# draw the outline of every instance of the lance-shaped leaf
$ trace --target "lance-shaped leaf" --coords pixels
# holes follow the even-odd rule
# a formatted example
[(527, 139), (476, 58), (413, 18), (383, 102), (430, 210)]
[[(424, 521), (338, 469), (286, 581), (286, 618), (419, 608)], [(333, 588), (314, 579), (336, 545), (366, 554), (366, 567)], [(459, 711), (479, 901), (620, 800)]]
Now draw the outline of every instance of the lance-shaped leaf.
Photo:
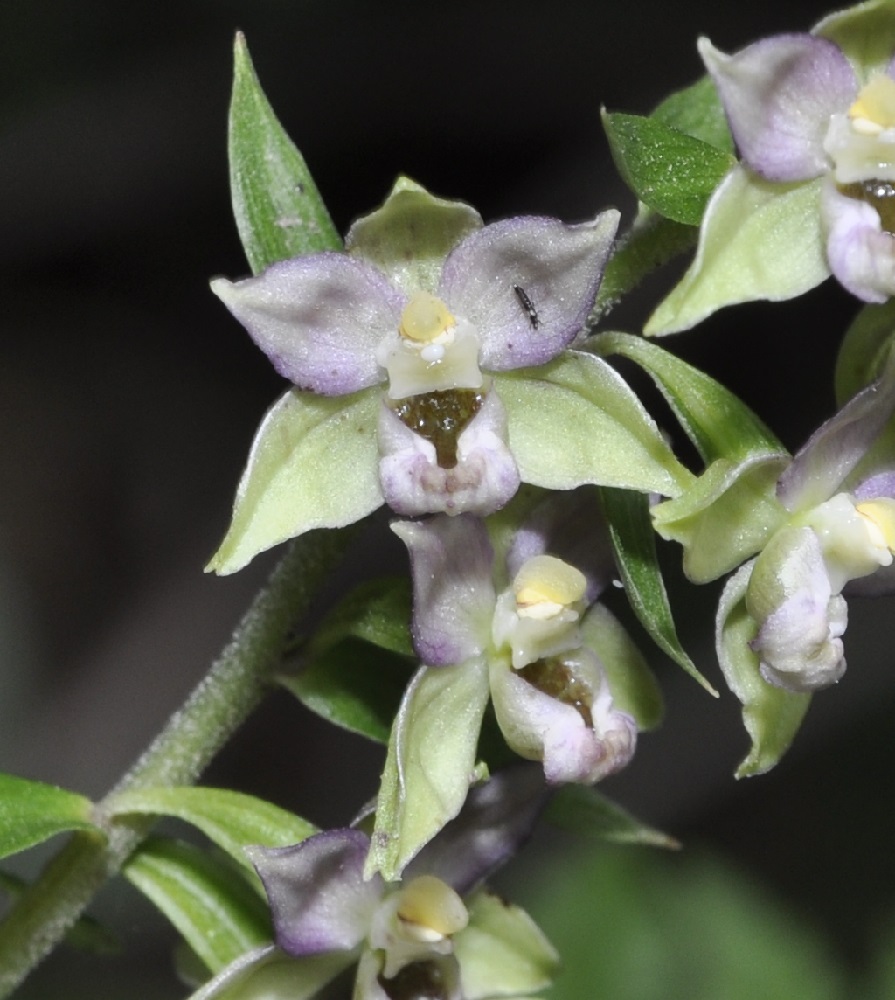
[(280, 675), (277, 680), (307, 707), (321, 717), (345, 729), (381, 743), (386, 743), (404, 691), (416, 665), (414, 661), (365, 642), (347, 640), (322, 651), (296, 673)]
[(719, 96), (711, 79), (706, 74), (693, 84), (669, 95), (653, 111), (651, 117), (658, 122), (698, 139), (728, 153), (733, 153), (733, 141)]
[(651, 417), (618, 373), (602, 359), (583, 353), (567, 351), (562, 357), (537, 369), (527, 369), (495, 375), (495, 384), (507, 412), (511, 448), (524, 481), (550, 489), (568, 489), (588, 483), (677, 496), (693, 482), (693, 476), (677, 461)]
[(242, 244), (253, 272), (257, 273), (274, 262), (302, 254), (341, 248), (341, 242), (303, 158), (287, 136), (272, 110), (259, 84), (242, 34), (237, 34), (234, 49), (234, 77), (230, 113), (228, 149), (233, 210)]
[(468, 999), (504, 996), (528, 996), (549, 986), (558, 967), (559, 957), (555, 949), (525, 911), (481, 889), (468, 902), (469, 924), (455, 939), (454, 948), (460, 967), (463, 997)]
[(603, 489), (602, 496), (618, 566), (628, 599), (637, 617), (655, 643), (670, 657), (681, 666), (711, 694), (717, 697), (717, 692), (701, 674), (681, 645), (677, 635), (656, 553), (655, 538), (650, 521), (648, 498), (629, 491)]
[(124, 876), (160, 909), (211, 972), (215, 974), (248, 951), (270, 940), (272, 932), (267, 908), (261, 897), (229, 867), (225, 867), (193, 845), (157, 837), (146, 840), (123, 868)]
[(385, 650), (405, 656), (414, 656), (410, 634), (410, 623), (412, 612), (412, 594), (410, 582), (405, 577), (388, 577), (364, 582), (351, 590), (325, 618), (313, 635), (308, 645), (308, 655), (312, 656), (350, 637), (363, 640)]
[(422, 667), (411, 682), (392, 730), (376, 808), (376, 820), (365, 873), (367, 877), (378, 871), (386, 881), (397, 881), (404, 867), (439, 830), (459, 813), (475, 775), (476, 746), (490, 692), (486, 662), (480, 657), (455, 666)]
[(28, 780), (7, 774), (0, 774), (0, 857), (5, 857), (27, 849), (63, 832), (78, 830), (91, 831), (102, 837), (103, 833), (92, 820), (92, 802), (83, 796), (48, 784)]
[(731, 154), (651, 117), (615, 113), (610, 115), (604, 111), (602, 117), (614, 161), (621, 175), (640, 201), (667, 218), (689, 225), (699, 225), (711, 195), (727, 172), (737, 162)]
[(114, 817), (133, 814), (176, 817), (198, 828), (214, 843), (247, 870), (254, 871), (243, 849), (248, 845), (279, 847), (298, 843), (316, 832), (316, 828), (305, 820), (273, 804), (249, 795), (225, 789), (188, 787), (150, 787), (127, 790), (116, 795), (104, 804), (104, 811)]
[(772, 768), (787, 750), (800, 726), (810, 701), (811, 695), (794, 693), (768, 684), (760, 675), (758, 657), (750, 646), (759, 629), (746, 608), (745, 597), (754, 561), (743, 566), (726, 584), (719, 601), (716, 625), (716, 642), (720, 664), (728, 685), (743, 706), (743, 722), (752, 742), (751, 750), (736, 772), (737, 778), (764, 773)]
[(640, 845), (676, 849), (681, 846), (674, 838), (644, 823), (601, 793), (596, 787), (570, 784), (560, 789), (551, 801), (546, 813), (546, 818), (556, 825), (574, 832), (619, 844)]
[(813, 288), (829, 276), (820, 211), (821, 179), (784, 185), (762, 180), (739, 165), (724, 178), (707, 206), (694, 261), (680, 282), (655, 310), (643, 330), (648, 336), (664, 335), (688, 329), (726, 305), (763, 299), (775, 301), (790, 299)]
[(279, 399), (268, 412), (258, 431), (238, 488), (230, 529), (206, 568), (221, 574), (233, 573), (248, 563), (256, 554), (313, 528), (345, 526), (363, 518), (383, 503), (377, 473), (379, 459), (376, 432), (380, 395), (375, 387), (347, 397), (332, 398), (292, 389)]

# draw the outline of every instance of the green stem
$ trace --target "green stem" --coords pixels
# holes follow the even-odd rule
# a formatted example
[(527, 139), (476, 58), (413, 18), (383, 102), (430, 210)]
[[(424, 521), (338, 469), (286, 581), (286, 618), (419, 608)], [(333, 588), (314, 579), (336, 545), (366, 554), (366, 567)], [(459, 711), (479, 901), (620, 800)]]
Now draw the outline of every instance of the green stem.
[[(201, 682), (137, 762), (110, 794), (147, 786), (191, 784), (261, 700), (279, 663), (292, 626), (305, 614), (336, 558), (342, 553), (352, 532), (314, 531), (293, 542), (246, 613), (230, 641)], [(90, 833), (77, 833), (18, 900), (0, 928), (0, 998), (6, 998), (63, 937), (108, 878), (117, 872), (153, 825), (149, 817), (132, 821), (112, 823), (107, 840)], [(103, 803), (95, 807), (98, 820), (103, 821)]]

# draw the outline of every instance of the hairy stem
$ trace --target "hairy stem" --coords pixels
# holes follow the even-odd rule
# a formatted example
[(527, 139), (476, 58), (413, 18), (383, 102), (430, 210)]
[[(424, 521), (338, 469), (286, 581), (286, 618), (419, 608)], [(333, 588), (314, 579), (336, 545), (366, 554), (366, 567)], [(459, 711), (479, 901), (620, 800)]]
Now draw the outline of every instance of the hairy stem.
[[(307, 611), (317, 591), (352, 534), (349, 530), (311, 532), (293, 542), (244, 616), (229, 643), (190, 696), (110, 795), (129, 789), (162, 785), (193, 784), (209, 762), (259, 703), (280, 660), (292, 627)], [(5, 998), (58, 943), (106, 881), (117, 872), (150, 829), (151, 817), (112, 823), (107, 840), (92, 833), (77, 833), (47, 866), (40, 876), (19, 898), (0, 928), (0, 998)], [(103, 821), (103, 802), (96, 807), (97, 820)]]

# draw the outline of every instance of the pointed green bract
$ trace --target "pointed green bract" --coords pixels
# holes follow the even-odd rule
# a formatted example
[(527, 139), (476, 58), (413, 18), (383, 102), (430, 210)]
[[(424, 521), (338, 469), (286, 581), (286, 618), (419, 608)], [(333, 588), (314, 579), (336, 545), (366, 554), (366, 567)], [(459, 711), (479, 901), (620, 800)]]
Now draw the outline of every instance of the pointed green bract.
[(693, 84), (668, 96), (655, 108), (651, 115), (652, 119), (711, 145), (727, 153), (733, 153), (734, 144), (722, 105), (712, 80), (706, 74)]
[(508, 416), (510, 447), (524, 481), (550, 489), (568, 489), (585, 484), (606, 485), (676, 496), (692, 482), (693, 476), (677, 461), (651, 417), (618, 373), (599, 357), (567, 350), (560, 358), (536, 369), (522, 369), (493, 376), (495, 385)]
[(274, 262), (302, 254), (341, 249), (341, 242), (303, 158), (282, 128), (260, 87), (243, 36), (237, 33), (234, 49), (234, 78), (230, 110), (228, 147), (233, 211), (242, 244), (253, 273), (259, 272)]
[(531, 918), (521, 908), (507, 903), (486, 891), (480, 890), (467, 903), (470, 923), (454, 939), (454, 951), (460, 966), (463, 1000), (504, 996), (526, 996), (549, 987), (559, 964), (559, 955)]
[(261, 896), (244, 881), (233, 877), (233, 870), (220, 864), (199, 849), (186, 843), (156, 837), (145, 841), (123, 868), (124, 876), (160, 909), (211, 972), (216, 973), (248, 951), (270, 940), (272, 932), (267, 907)]
[(422, 667), (411, 682), (393, 726), (377, 802), (375, 825), (365, 872), (368, 877), (378, 871), (386, 881), (396, 881), (409, 861), (462, 807), (475, 772), (476, 749), (484, 711), (489, 699), (488, 667), (483, 659), (477, 658), (454, 666)]
[(347, 638), (356, 638), (375, 645), (382, 649), (405, 656), (413, 656), (414, 652), (410, 634), (410, 625), (412, 610), (412, 588), (409, 580), (403, 577), (389, 577), (367, 581), (352, 589), (327, 616), (315, 632), (308, 645), (308, 657), (313, 656)]
[(270, 945), (246, 953), (224, 969), (212, 980), (190, 996), (189, 1000), (309, 1000), (340, 972), (357, 959), (353, 952), (333, 952), (296, 959)]
[(606, 672), (615, 708), (632, 715), (640, 732), (656, 728), (662, 720), (663, 702), (661, 691), (643, 655), (619, 621), (602, 603), (596, 603), (584, 615), (580, 627), (585, 646), (596, 653)]
[(814, 29), (815, 33), (831, 40), (841, 47), (863, 80), (868, 79), (873, 73), (885, 71), (891, 61), (895, 42), (895, 7), (890, 0), (870, 0), (830, 15), (822, 20)]
[(763, 299), (775, 301), (787, 300), (808, 291), (829, 276), (821, 221), (820, 202), (822, 179), (785, 185), (763, 181), (740, 166), (735, 166), (720, 184), (707, 207), (694, 261), (684, 277), (654, 312), (643, 331), (648, 335), (660, 336), (688, 329), (726, 305)]
[(849, 327), (842, 341), (836, 362), (835, 381), (837, 406), (841, 407), (855, 394), (881, 375), (890, 345), (895, 337), (895, 298), (881, 305), (867, 305), (860, 311)]
[(99, 836), (104, 835), (92, 820), (92, 802), (83, 796), (48, 784), (28, 780), (7, 774), (0, 774), (0, 857), (5, 857), (30, 848), (60, 833), (76, 830), (92, 831)]
[(244, 850), (247, 845), (261, 845), (267, 847), (284, 847), (297, 843), (317, 832), (316, 828), (305, 820), (279, 807), (250, 795), (224, 789), (201, 787), (150, 787), (128, 790), (115, 796), (104, 804), (105, 812), (114, 817), (133, 814), (176, 817), (198, 828), (215, 844), (246, 869), (253, 870)]
[(319, 653), (297, 673), (278, 676), (277, 681), (317, 715), (338, 726), (377, 742), (386, 743), (404, 691), (416, 665), (414, 661), (365, 642), (349, 639)]
[(212, 558), (207, 568), (221, 574), (236, 572), (262, 551), (314, 528), (331, 528), (349, 525), (375, 510), (382, 502), (378, 476), (377, 417), (382, 395), (377, 386), (352, 395), (334, 398), (293, 389), (280, 398), (268, 412), (258, 430), (238, 488), (231, 525), (217, 553)]
[(602, 118), (614, 161), (621, 175), (640, 201), (667, 218), (689, 225), (698, 225), (711, 195), (724, 176), (736, 161), (731, 154), (651, 117), (604, 112)]
[(639, 620), (655, 643), (711, 694), (717, 697), (717, 692), (701, 674), (681, 645), (677, 635), (655, 549), (655, 538), (649, 518), (649, 502), (647, 497), (629, 491), (605, 489), (601, 491), (608, 522), (616, 560), (629, 602)]
[(745, 597), (753, 566), (752, 561), (741, 568), (726, 584), (719, 601), (716, 629), (716, 643), (720, 665), (728, 685), (743, 706), (743, 722), (752, 742), (750, 752), (738, 768), (736, 776), (741, 777), (764, 773), (773, 768), (788, 748), (800, 726), (811, 699), (811, 695), (793, 693), (768, 684), (760, 675), (758, 658), (749, 645), (757, 633), (757, 625), (746, 610)]
[(619, 844), (650, 846), (676, 850), (681, 846), (674, 838), (642, 822), (605, 796), (594, 786), (570, 784), (559, 789), (547, 808), (546, 817), (553, 824), (580, 834)]
[(468, 234), (482, 226), (482, 219), (472, 207), (462, 202), (437, 198), (408, 178), (400, 177), (383, 205), (372, 213), (354, 222), (346, 238), (345, 249), (382, 269), (395, 284), (408, 294), (420, 289), (433, 293), (437, 291), (443, 263), (449, 252)]

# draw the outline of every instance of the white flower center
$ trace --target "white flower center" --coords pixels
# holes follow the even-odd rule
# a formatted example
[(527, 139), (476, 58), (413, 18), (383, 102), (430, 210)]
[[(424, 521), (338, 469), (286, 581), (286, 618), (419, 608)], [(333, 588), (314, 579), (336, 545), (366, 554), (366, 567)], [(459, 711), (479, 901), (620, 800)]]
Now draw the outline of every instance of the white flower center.
[(847, 113), (832, 115), (823, 147), (834, 164), (835, 181), (841, 185), (861, 184), (868, 181), (895, 182), (895, 81), (884, 72), (873, 76), (863, 88)]

